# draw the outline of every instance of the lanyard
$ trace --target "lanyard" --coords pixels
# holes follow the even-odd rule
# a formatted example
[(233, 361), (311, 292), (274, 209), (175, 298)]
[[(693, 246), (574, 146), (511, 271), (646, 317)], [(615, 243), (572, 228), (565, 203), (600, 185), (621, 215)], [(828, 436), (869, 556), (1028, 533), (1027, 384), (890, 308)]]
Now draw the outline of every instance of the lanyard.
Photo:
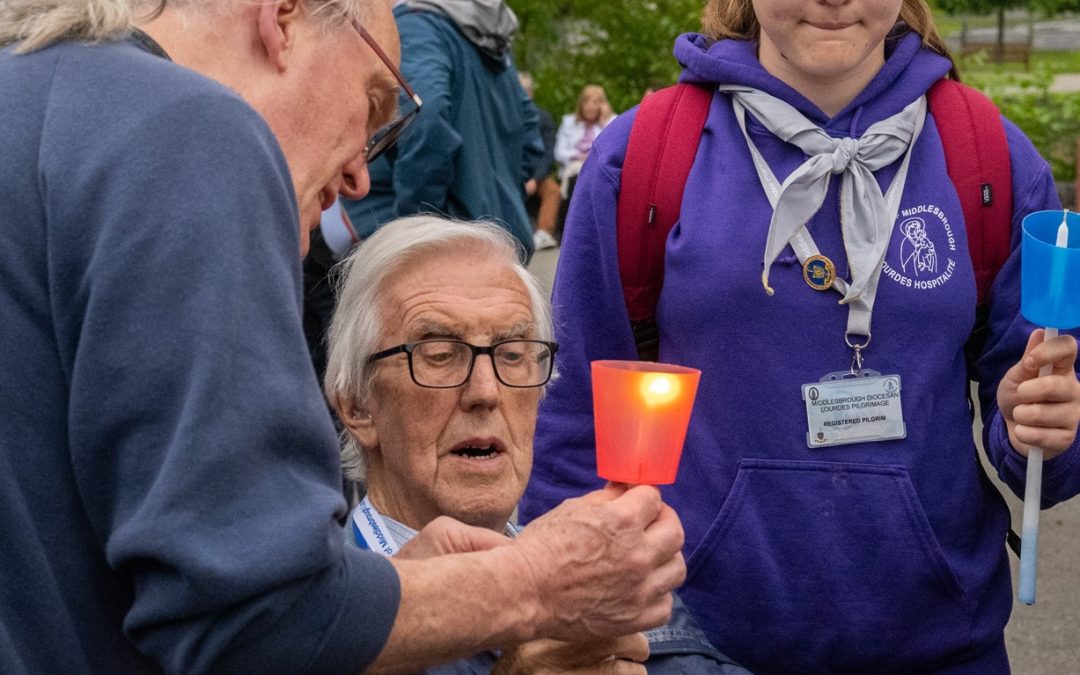
[[(849, 313), (845, 337), (846, 344), (854, 350), (853, 370), (862, 368), (862, 351), (870, 342), (872, 312), (881, 275), (881, 261), (860, 261), (850, 261), (854, 265), (877, 265), (864, 292), (848, 303)], [(882, 233), (887, 241), (891, 238), (915, 143), (921, 133), (925, 119), (925, 97), (923, 97), (914, 132), (900, 167), (884, 196), (887, 214), (887, 231)], [(733, 108), (738, 122), (751, 153), (761, 184), (774, 211), (779, 199), (781, 185), (749, 135), (746, 125), (746, 109), (736, 98), (732, 97)], [(809, 258), (819, 255), (819, 249), (804, 223), (791, 241), (791, 245), (801, 263), (805, 264)], [(847, 295), (848, 285), (846, 281), (837, 276), (831, 286), (843, 296)], [(852, 336), (862, 337), (862, 341), (852, 342)]]
[[(358, 505), (353, 511), (351, 519), (353, 532), (358, 547), (364, 550), (372, 550), (387, 557), (392, 557), (402, 546), (395, 540), (388, 527), (386, 521), (373, 506), (367, 496)], [(508, 538), (515, 538), (518, 533), (518, 528), (508, 521), (503, 531)], [(404, 535), (403, 531), (413, 532), (409, 527), (398, 524), (400, 528), (397, 534), (407, 537), (403, 543), (407, 543), (412, 535)], [(371, 542), (374, 542), (376, 548), (372, 549)]]
[(171, 61), (170, 57), (160, 45), (152, 38), (142, 30), (134, 28), (131, 33), (130, 38), (138, 47), (155, 56)]
[(361, 549), (372, 550), (387, 557), (392, 557), (399, 547), (390, 533), (385, 522), (378, 512), (374, 508), (366, 495), (357, 508), (353, 510), (352, 519), (353, 531), (358, 545)]

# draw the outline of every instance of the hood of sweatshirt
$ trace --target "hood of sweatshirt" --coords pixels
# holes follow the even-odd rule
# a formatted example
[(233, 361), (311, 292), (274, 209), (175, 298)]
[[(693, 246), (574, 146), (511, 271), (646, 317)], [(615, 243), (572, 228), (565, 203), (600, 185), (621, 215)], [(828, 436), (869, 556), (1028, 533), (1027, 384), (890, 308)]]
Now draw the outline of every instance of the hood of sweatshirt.
[(897, 113), (929, 89), (934, 82), (947, 74), (951, 66), (949, 59), (921, 46), (921, 36), (908, 31), (886, 42), (886, 63), (865, 89), (847, 106), (831, 119), (806, 97), (765, 70), (756, 57), (757, 42), (751, 41), (725, 40), (715, 42), (700, 34), (683, 34), (676, 42), (673, 52), (684, 69), (679, 81), (691, 83), (741, 85), (755, 88), (788, 102), (814, 123), (835, 134), (858, 136), (874, 122)]
[(411, 9), (434, 11), (444, 14), (453, 22), (465, 37), (477, 47), (484, 55), (497, 62), (505, 62), (509, 55), (511, 42), (518, 29), (518, 18), (504, 0), (405, 0), (402, 4)]

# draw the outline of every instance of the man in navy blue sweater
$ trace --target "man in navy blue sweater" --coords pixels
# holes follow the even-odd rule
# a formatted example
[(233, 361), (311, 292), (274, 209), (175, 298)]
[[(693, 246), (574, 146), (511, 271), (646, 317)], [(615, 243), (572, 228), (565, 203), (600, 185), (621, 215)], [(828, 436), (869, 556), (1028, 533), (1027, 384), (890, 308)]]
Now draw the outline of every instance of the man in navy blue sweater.
[(495, 534), (446, 520), (424, 530), (399, 561), (343, 548), (337, 519), (344, 514), (335, 434), (308, 357), (301, 325), (299, 258), (323, 208), (341, 194), (358, 199), (368, 190), (367, 162), (388, 146), (413, 109), (397, 112), (399, 46), (390, 9), (384, 0), (237, 0), (169, 5), (145, 16), (141, 0), (8, 0), (0, 5), (0, 405), (0, 670), (6, 673), (339, 672), (410, 669), (538, 636), (619, 635), (664, 622), (671, 605), (666, 593), (684, 576), (679, 521), (650, 488), (575, 501), (507, 546)]

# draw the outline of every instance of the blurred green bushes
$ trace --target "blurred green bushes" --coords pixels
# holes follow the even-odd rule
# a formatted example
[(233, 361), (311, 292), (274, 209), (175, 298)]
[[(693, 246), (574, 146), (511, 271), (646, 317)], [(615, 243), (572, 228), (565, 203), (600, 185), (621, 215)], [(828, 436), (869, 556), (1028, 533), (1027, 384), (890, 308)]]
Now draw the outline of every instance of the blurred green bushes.
[(1080, 52), (1035, 52), (1030, 71), (1017, 70), (1015, 64), (1001, 65), (988, 63), (980, 56), (973, 57), (960, 64), (963, 80), (983, 91), (998, 105), (1004, 115), (1022, 129), (1043, 156), (1050, 162), (1056, 180), (1070, 182), (1076, 179), (1076, 161), (1077, 141), (1080, 136), (1080, 92), (1055, 92), (1050, 90), (1056, 75), (1064, 73), (1080, 73)]

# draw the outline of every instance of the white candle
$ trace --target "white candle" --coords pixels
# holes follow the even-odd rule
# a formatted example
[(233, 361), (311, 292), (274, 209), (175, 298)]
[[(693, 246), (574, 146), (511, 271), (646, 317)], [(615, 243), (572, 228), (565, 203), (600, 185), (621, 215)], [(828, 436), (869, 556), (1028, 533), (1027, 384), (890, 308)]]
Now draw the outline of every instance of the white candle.
[[(1022, 538), (1018, 595), (1021, 602), (1028, 605), (1035, 604), (1036, 590), (1037, 547), (1041, 501), (1041, 490), (1043, 459), (1043, 449), (1036, 447), (1031, 447), (1028, 454), (1022, 526)], [(1057, 264), (1052, 272), (1051, 281), (1051, 292), (1064, 293), (1064, 264)], [(1068, 248), (1069, 231), (1067, 223), (1068, 210), (1066, 210), (1056, 235), (1056, 247)], [(1046, 327), (1044, 341), (1052, 340), (1058, 336), (1057, 327)], [(1052, 365), (1045, 365), (1040, 370), (1040, 377), (1052, 373)]]

